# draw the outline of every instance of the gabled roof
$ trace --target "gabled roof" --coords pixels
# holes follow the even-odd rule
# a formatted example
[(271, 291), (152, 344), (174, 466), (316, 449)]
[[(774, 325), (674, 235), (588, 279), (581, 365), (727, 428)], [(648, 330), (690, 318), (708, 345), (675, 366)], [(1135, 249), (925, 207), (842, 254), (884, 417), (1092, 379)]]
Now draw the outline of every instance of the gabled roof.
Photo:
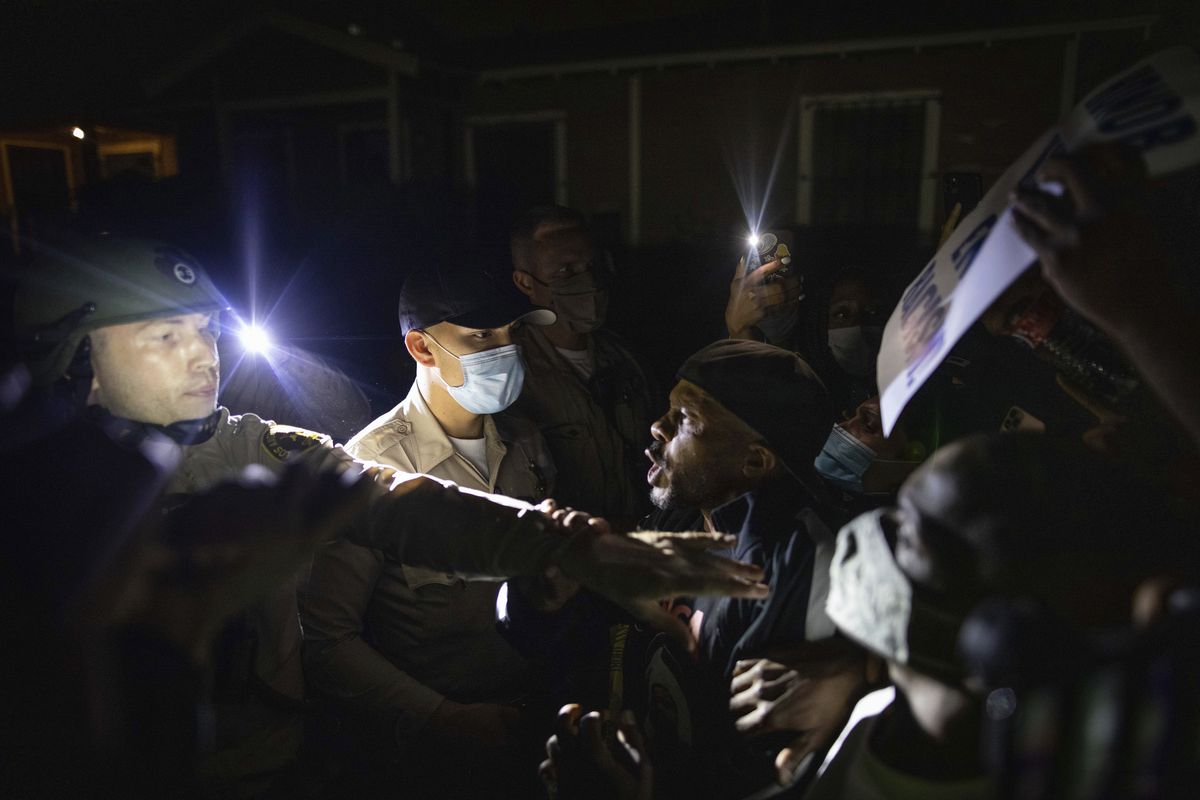
[(232, 25), (165, 67), (145, 85), (147, 96), (153, 97), (187, 78), (224, 53), (256, 33), (267, 30), (288, 34), (349, 57), (406, 75), (416, 75), (418, 59), (413, 55), (347, 32), (309, 21), (279, 11), (267, 11), (252, 15)]

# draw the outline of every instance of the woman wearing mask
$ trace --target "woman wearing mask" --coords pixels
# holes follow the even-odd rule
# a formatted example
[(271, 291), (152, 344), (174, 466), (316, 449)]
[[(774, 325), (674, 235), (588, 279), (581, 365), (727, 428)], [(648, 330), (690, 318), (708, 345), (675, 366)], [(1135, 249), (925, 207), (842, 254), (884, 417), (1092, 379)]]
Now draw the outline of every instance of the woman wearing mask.
[[(893, 304), (882, 284), (863, 268), (849, 267), (828, 273), (813, 271), (802, 285), (796, 274), (770, 279), (772, 274), (787, 264), (775, 260), (746, 276), (740, 266), (732, 284), (726, 311), (726, 323), (730, 337), (755, 339), (793, 350), (801, 354), (823, 380), (830, 394), (836, 422), (853, 417), (859, 405), (877, 393), (875, 368), (884, 326)], [(797, 324), (790, 326), (771, 325), (772, 318), (796, 313), (795, 305), (801, 301), (805, 310)], [(775, 341), (768, 333), (777, 329), (789, 331), (782, 340)]]

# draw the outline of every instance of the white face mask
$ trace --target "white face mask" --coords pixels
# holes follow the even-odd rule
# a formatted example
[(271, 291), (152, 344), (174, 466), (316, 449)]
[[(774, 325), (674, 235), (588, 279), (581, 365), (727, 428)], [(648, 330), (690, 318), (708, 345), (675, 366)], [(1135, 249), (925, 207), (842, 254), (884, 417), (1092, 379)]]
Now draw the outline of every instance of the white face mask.
[(951, 681), (956, 680), (960, 669), (954, 649), (962, 619), (923, 600), (915, 594), (913, 584), (897, 563), (882, 525), (887, 509), (877, 509), (854, 518), (838, 532), (835, 553), (829, 568), (830, 586), (826, 603), (827, 615), (845, 635), (888, 660), (910, 665), (923, 673)]
[(826, 607), (828, 615), (843, 633), (875, 652), (901, 663), (907, 663), (909, 655), (907, 636), (912, 604), (912, 586), (897, 564), (880, 522), (885, 510), (879, 509), (857, 516), (838, 532), (835, 553), (830, 566), (830, 586)]
[(484, 415), (498, 413), (513, 404), (519, 396), (523, 387), (525, 368), (520, 345), (513, 344), (459, 356), (452, 353), (426, 332), (429, 337), (445, 352), (459, 361), (464, 382), (458, 386), (445, 385), (452, 398), (463, 408), (472, 413)]
[(876, 326), (852, 326), (852, 327), (828, 329), (827, 342), (834, 359), (845, 372), (856, 377), (873, 377), (875, 372), (875, 363), (883, 330)]

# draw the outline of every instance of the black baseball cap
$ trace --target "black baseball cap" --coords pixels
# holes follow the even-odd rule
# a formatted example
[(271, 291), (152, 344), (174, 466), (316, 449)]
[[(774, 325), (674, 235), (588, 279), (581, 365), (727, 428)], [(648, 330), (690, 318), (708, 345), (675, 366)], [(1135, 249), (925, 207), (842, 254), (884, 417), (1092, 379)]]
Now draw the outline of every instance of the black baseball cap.
[(677, 377), (693, 383), (762, 436), (793, 476), (803, 484), (810, 487), (816, 484), (813, 464), (832, 428), (832, 407), (826, 387), (807, 363), (794, 352), (756, 341), (726, 339), (710, 344), (688, 358), (677, 372)]
[(400, 294), (398, 313), (400, 326), (404, 334), (413, 329), (423, 329), (442, 322), (469, 328), (497, 328), (516, 321), (537, 325), (552, 325), (558, 317), (551, 309), (531, 308), (528, 299), (510, 283), (506, 285), (494, 280), (480, 269), (468, 267), (426, 266), (413, 271), (405, 281)]

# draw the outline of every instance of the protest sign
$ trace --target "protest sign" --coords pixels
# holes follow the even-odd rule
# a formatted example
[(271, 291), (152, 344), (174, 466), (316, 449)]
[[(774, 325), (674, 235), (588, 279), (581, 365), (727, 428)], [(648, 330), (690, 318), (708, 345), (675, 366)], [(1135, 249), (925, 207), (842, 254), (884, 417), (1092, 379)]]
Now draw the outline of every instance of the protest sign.
[(1151, 177), (1200, 164), (1200, 57), (1185, 47), (1159, 52), (1108, 81), (1088, 95), (1064, 121), (1046, 133), (1004, 173), (907, 288), (885, 327), (877, 368), (884, 432), (889, 435), (903, 409), (966, 331), (1009, 285), (1037, 260), (1034, 252), (1021, 240), (1012, 224), (1009, 194), (1019, 185), (1028, 185), (1047, 158), (1091, 142), (1118, 141), (1141, 151)]

